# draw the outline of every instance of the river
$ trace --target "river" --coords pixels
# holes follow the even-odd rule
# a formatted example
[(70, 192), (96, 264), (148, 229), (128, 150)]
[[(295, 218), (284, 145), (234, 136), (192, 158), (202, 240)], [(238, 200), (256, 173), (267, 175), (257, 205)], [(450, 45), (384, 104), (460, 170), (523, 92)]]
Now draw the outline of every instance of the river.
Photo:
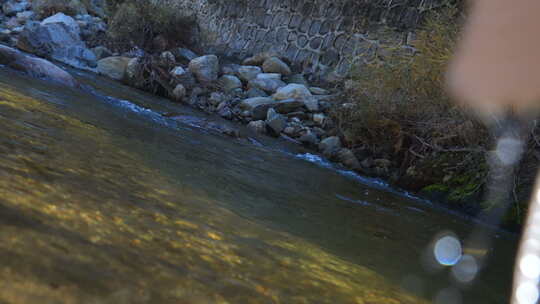
[(236, 139), (214, 131), (212, 125), (229, 123), (188, 108), (93, 75), (72, 71), (87, 86), (85, 90), (71, 89), (23, 76), (9, 70), (0, 70), (0, 303), (358, 303), (367, 304), (390, 303), (507, 303), (511, 285), (511, 270), (517, 242), (517, 236), (498, 230), (492, 230), (495, 239), (487, 266), (472, 284), (462, 285), (451, 278), (450, 268), (425, 265), (435, 235), (446, 231), (464, 239), (478, 223), (387, 187), (383, 183), (353, 175), (296, 146), (283, 141), (253, 136), (241, 129), (242, 138)]

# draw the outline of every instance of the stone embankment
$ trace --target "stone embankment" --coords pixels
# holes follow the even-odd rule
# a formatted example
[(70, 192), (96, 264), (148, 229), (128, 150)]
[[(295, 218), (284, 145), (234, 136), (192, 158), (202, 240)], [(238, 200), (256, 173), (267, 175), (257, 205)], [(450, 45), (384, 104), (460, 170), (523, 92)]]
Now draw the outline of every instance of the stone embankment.
[[(312, 85), (306, 80), (306, 73), (281, 53), (271, 51), (261, 52), (236, 63), (227, 62), (213, 54), (198, 54), (186, 48), (176, 48), (157, 54), (150, 55), (138, 49), (123, 54), (115, 53), (102, 46), (87, 48), (87, 41), (107, 31), (107, 26), (99, 9), (101, 1), (91, 1), (96, 7), (89, 9), (77, 5), (71, 9), (72, 16), (59, 12), (44, 19), (35, 6), (41, 1), (9, 0), (1, 3), (3, 13), (0, 18), (0, 41), (9, 47), (0, 48), (0, 58), (16, 54), (21, 58), (34, 58), (29, 61), (34, 63), (38, 58), (18, 52), (15, 48), (34, 55), (83, 69), (91, 70), (129, 85), (140, 87), (141, 75), (156, 78), (147, 81), (156, 80), (172, 101), (184, 103), (210, 113), (214, 113), (226, 119), (246, 124), (254, 132), (284, 139), (317, 150), (330, 159), (342, 163), (346, 167), (366, 173), (372, 165), (363, 166), (352, 151), (345, 146), (335, 132), (334, 123), (328, 114), (338, 98), (335, 92)], [(74, 87), (74, 82), (56, 69), (49, 69), (49, 76), (42, 67), (31, 72), (31, 63), (22, 67), (8, 64), (32, 75), (59, 81)], [(144, 64), (150, 56), (157, 69), (145, 74), (140, 71), (150, 66)]]

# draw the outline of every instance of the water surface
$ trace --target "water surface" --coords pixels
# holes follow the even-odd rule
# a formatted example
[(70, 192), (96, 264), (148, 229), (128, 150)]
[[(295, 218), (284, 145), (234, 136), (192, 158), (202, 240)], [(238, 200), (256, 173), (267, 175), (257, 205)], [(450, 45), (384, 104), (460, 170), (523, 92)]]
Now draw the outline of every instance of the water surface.
[(395, 303), (431, 303), (439, 294), (439, 303), (450, 303), (452, 292), (459, 290), (463, 303), (506, 303), (510, 288), (512, 259), (515, 251), (515, 237), (499, 232), (487, 268), (472, 286), (462, 286), (452, 281), (448, 269), (433, 270), (425, 267), (422, 259), (436, 234), (450, 230), (462, 239), (475, 227), (472, 222), (423, 202), (416, 201), (322, 165), (304, 160), (317, 158), (290, 144), (265, 138), (254, 138), (242, 128), (240, 140), (213, 131), (212, 124), (229, 123), (86, 73), (78, 76), (93, 92), (65, 88), (0, 69), (0, 303)]

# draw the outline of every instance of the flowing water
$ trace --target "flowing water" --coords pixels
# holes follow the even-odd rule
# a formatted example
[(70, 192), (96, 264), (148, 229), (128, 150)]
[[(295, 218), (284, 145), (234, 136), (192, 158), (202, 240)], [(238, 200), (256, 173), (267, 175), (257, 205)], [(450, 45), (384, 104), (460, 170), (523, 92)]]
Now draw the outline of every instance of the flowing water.
[(367, 303), (506, 303), (510, 290), (512, 261), (515, 253), (516, 237), (500, 231), (493, 231), (496, 238), (487, 267), (472, 285), (461, 285), (451, 278), (449, 268), (429, 267), (425, 262), (433, 237), (449, 230), (464, 239), (476, 223), (387, 188), (382, 183), (356, 176), (332, 166), (318, 157), (285, 142), (252, 137), (242, 128), (239, 140), (214, 131), (225, 122), (95, 76), (82, 74), (77, 76), (88, 85), (86, 90), (67, 89), (0, 68), (0, 303)]

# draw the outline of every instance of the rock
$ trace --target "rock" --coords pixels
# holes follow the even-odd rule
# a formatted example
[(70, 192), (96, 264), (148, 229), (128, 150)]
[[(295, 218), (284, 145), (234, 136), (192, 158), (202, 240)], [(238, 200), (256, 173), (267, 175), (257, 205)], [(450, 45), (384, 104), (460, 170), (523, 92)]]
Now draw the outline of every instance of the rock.
[(115, 57), (109, 57), (99, 60), (97, 65), (97, 69), (99, 73), (113, 79), (118, 80), (122, 80), (125, 78), (126, 70), (131, 58), (125, 57), (117, 56)]
[(228, 106), (226, 106), (218, 110), (218, 115), (219, 115), (223, 118), (230, 120), (233, 118), (233, 114), (231, 110)]
[(60, 22), (50, 23), (43, 25), (37, 22), (30, 21), (26, 24), (23, 31), (20, 35), (17, 45), (19, 49), (35, 54), (39, 56), (56, 60), (78, 68), (96, 67), (97, 60), (95, 54), (86, 47), (85, 43), (81, 41), (78, 33), (74, 32), (72, 27), (68, 27), (65, 23)]
[(184, 76), (186, 74), (186, 70), (182, 67), (180, 66), (176, 66), (170, 71), (170, 75), (177, 78), (180, 77)]
[(218, 106), (222, 101), (223, 103), (224, 98), (225, 98), (223, 94), (222, 93), (215, 92), (211, 93), (209, 100), (207, 101), (213, 106)]
[(185, 87), (181, 84), (178, 84), (172, 92), (174, 100), (178, 102), (182, 102), (185, 99), (186, 95), (186, 91)]
[(315, 146), (317, 145), (319, 141), (317, 137), (311, 130), (308, 130), (303, 133), (298, 139), (300, 142), (308, 146)]
[(196, 81), (193, 75), (190, 71), (185, 69), (180, 66), (177, 66), (171, 70), (170, 75), (174, 78), (176, 82), (183, 84), (186, 88), (187, 89), (192, 88), (196, 85)]
[(297, 118), (301, 120), (305, 120), (308, 119), (308, 114), (302, 111), (297, 111), (295, 112), (287, 113), (287, 117), (292, 118)]
[(359, 169), (362, 167), (354, 154), (351, 150), (346, 148), (343, 148), (338, 151), (336, 156), (338, 161), (347, 167), (353, 169)]
[(316, 87), (309, 87), (309, 90), (312, 94), (317, 95), (328, 95), (329, 93), (329, 91), (322, 88)]
[(278, 114), (274, 109), (270, 108), (269, 108), (267, 112), (266, 124), (272, 132), (273, 134), (278, 135), (284, 130), (287, 124), (287, 120), (285, 116)]
[(262, 90), (256, 88), (252, 88), (247, 91), (247, 96), (248, 98), (259, 97), (268, 97), (268, 94)]
[(248, 82), (256, 78), (257, 76), (258, 75), (262, 73), (262, 71), (260, 67), (256, 66), (240, 66), (237, 71), (237, 76), (243, 81)]
[(221, 74), (232, 75), (236, 75), (238, 71), (241, 66), (237, 64), (229, 63), (230, 64), (226, 64), (222, 65), (221, 70)]
[(266, 123), (262, 120), (258, 120), (256, 121), (252, 121), (247, 125), (248, 129), (249, 129), (256, 133), (261, 134), (265, 134), (266, 132)]
[(305, 85), (306, 87), (309, 85), (307, 81), (302, 74), (293, 74), (295, 75), (290, 75), (286, 80), (287, 83), (292, 84), (292, 83)]
[(278, 100), (295, 99), (304, 100), (309, 99), (312, 95), (308, 89), (303, 85), (297, 84), (290, 84), (283, 87), (279, 88), (275, 94), (272, 97)]
[(112, 56), (112, 52), (110, 50), (103, 46), (98, 46), (91, 49), (89, 49), (93, 52), (97, 59), (98, 60), (108, 57)]
[(263, 52), (248, 58), (243, 61), (242, 64), (246, 66), (259, 66), (263, 64), (266, 60), (272, 57), (278, 57), (279, 59), (279, 54), (275, 52), (269, 51), (271, 52)]
[(276, 101), (271, 98), (265, 97), (256, 97), (250, 98), (244, 100), (238, 105), (242, 111), (248, 111), (250, 116), (255, 120), (259, 120), (266, 119), (268, 109), (275, 105)]
[(261, 73), (263, 74), (258, 74), (256, 78), (249, 81), (248, 86), (250, 88), (256, 88), (264, 91), (268, 93), (272, 93), (276, 92), (280, 88), (287, 85), (281, 80), (281, 74), (273, 74)]
[(322, 138), (325, 137), (326, 133), (324, 130), (318, 127), (314, 127), (313, 129), (312, 127), (312, 131), (316, 134), (318, 138)]
[(174, 55), (169, 51), (165, 51), (160, 54), (160, 58), (164, 63), (172, 65), (174, 64), (176, 60)]
[(75, 79), (68, 73), (45, 59), (33, 57), (17, 50), (6, 46), (0, 45), (0, 63), (8, 66), (14, 69), (22, 71), (33, 77), (50, 80), (70, 87), (78, 87), (79, 85)]
[(292, 126), (288, 126), (283, 130), (283, 134), (284, 133), (289, 136), (294, 137), (296, 136), (297, 132), (296, 128)]
[(236, 76), (230, 75), (224, 75), (219, 79), (219, 83), (224, 91), (228, 92), (238, 88), (242, 88), (242, 82)]
[(265, 73), (276, 73), (284, 75), (289, 75), (291, 74), (291, 70), (289, 66), (284, 62), (278, 58), (276, 57), (271, 57), (264, 61), (262, 68)]
[(13, 17), (8, 20), (8, 21), (4, 23), (5, 27), (9, 29), (13, 29), (21, 26), (21, 24), (17, 18), (15, 17)]
[(131, 58), (128, 63), (126, 67), (125, 74), (125, 76), (127, 80), (131, 80), (135, 79), (139, 71), (139, 65), (140, 59), (138, 58)]
[(9, 42), (11, 37), (12, 31), (8, 29), (5, 29), (0, 31), (0, 41), (5, 43)]
[(30, 11), (26, 11), (20, 12), (16, 14), (16, 18), (19, 23), (24, 24), (29, 20), (30, 20), (34, 17), (35, 13), (34, 12), (29, 10)]
[(56, 23), (61, 23), (68, 27), (71, 33), (75, 34), (77, 36), (81, 35), (80, 34), (80, 28), (78, 23), (71, 17), (64, 14), (60, 12), (43, 20), (40, 25), (44, 25)]
[(304, 104), (306, 108), (309, 112), (318, 112), (319, 110), (319, 102), (317, 99), (311, 98), (309, 98), (304, 100)]
[(4, 14), (8, 16), (12, 16), (18, 13), (26, 10), (30, 7), (30, 3), (27, 1), (22, 1), (8, 0), (3, 3), (2, 8)]
[(278, 102), (274, 108), (278, 113), (285, 114), (299, 110), (304, 104), (302, 101), (294, 99), (285, 99), (287, 100), (282, 100)]
[(211, 82), (217, 80), (219, 69), (219, 64), (218, 57), (214, 55), (207, 55), (200, 57), (196, 58), (190, 61), (189, 66), (190, 71), (194, 74), (198, 81), (202, 83), (206, 83)]
[(313, 121), (317, 124), (321, 126), (324, 125), (326, 118), (326, 116), (325, 115), (321, 113), (318, 113), (313, 115)]
[(106, 32), (107, 31), (107, 27), (105, 23), (101, 21), (97, 22), (92, 21), (88, 22), (78, 21), (79, 26), (81, 29), (81, 38), (85, 40), (90, 40), (96, 38), (101, 38), (96, 36)]
[(338, 136), (331, 136), (321, 141), (318, 146), (320, 152), (321, 151), (326, 157), (331, 157), (337, 153), (341, 147), (341, 142)]
[(200, 57), (192, 51), (186, 48), (177, 48), (172, 50), (171, 51), (176, 58), (177, 61), (182, 62), (189, 62), (194, 59), (198, 57)]

